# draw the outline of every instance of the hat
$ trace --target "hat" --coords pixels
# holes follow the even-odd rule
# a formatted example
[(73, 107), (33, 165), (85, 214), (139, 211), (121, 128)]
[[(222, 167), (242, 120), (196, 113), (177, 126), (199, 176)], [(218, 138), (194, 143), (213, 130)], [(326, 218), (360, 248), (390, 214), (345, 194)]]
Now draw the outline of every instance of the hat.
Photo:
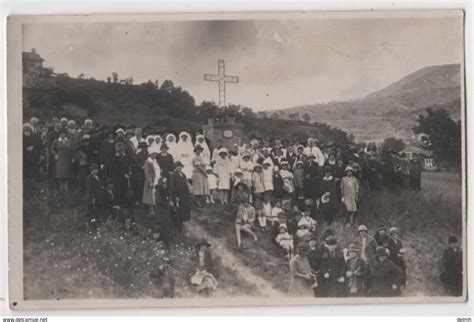
[(453, 243), (457, 243), (459, 242), (457, 237), (455, 236), (450, 236), (448, 240), (449, 245), (450, 244)]
[(90, 119), (86, 119), (84, 122), (84, 124), (88, 124), (92, 125), (93, 123), (94, 122)]
[(299, 164), (304, 165), (304, 162), (300, 160), (299, 159), (296, 163), (297, 166)]
[(194, 152), (201, 151), (203, 151), (204, 150), (202, 146), (198, 144), (196, 146), (195, 144), (194, 151)]
[(287, 161), (283, 161), (279, 164), (283, 167), (283, 165), (287, 165), (288, 167), (289, 163)]
[(254, 170), (257, 168), (260, 168), (261, 170), (262, 166), (262, 165), (258, 163), (256, 165), (255, 163)]
[(389, 230), (389, 234), (391, 235), (393, 233), (399, 233), (399, 229), (396, 227), (391, 227)]
[(385, 225), (381, 224), (377, 226), (377, 231), (376, 229), (377, 232), (381, 230), (387, 230), (387, 227)]
[(386, 248), (383, 246), (377, 246), (375, 252), (375, 257), (377, 258), (379, 256), (388, 256), (388, 254)]
[(125, 131), (121, 128), (118, 129), (114, 132), (118, 134), (119, 133), (125, 134)]
[(288, 230), (286, 224), (280, 224), (278, 228), (278, 230), (283, 229), (281, 228), (285, 229), (286, 233)]
[(358, 228), (358, 232), (364, 231), (367, 232), (368, 230), (366, 226), (367, 225), (360, 225)]
[(309, 159), (315, 159), (316, 158), (314, 154), (310, 154), (306, 157)]
[(160, 150), (164, 150), (164, 149), (168, 150), (169, 148), (167, 144), (166, 143), (162, 143), (160, 147)]
[(181, 163), (183, 162), (177, 161), (174, 163), (174, 166), (175, 168), (179, 166), (183, 167), (185, 166)]
[(323, 239), (325, 239), (331, 236), (334, 236), (335, 234), (335, 233), (332, 229), (328, 228), (330, 229), (326, 229), (323, 233), (322, 235)]
[(299, 149), (303, 149), (304, 151), (304, 146), (302, 145), (298, 145), (297, 147), (297, 151)]
[(350, 172), (354, 172), (354, 170), (351, 166), (347, 166), (345, 169), (345, 172), (352, 171)]
[(239, 168), (237, 168), (234, 172), (234, 174), (242, 174), (243, 173), (241, 169)]
[(206, 240), (208, 239), (202, 238), (195, 246), (195, 247), (199, 247), (203, 245), (208, 246), (206, 247), (211, 247), (211, 244)]
[(213, 171), (213, 170), (212, 166), (208, 165), (205, 167), (206, 171)]
[(93, 170), (98, 170), (99, 168), (98, 164), (94, 163), (93, 162), (90, 166), (90, 169)]
[(331, 236), (327, 238), (325, 242), (327, 244), (325, 245), (332, 246), (337, 245), (337, 239), (333, 236)]
[(218, 153), (219, 155), (224, 154), (222, 153), (228, 154), (228, 150), (225, 148), (221, 148)]
[(350, 244), (347, 248), (347, 253), (351, 252), (355, 252), (359, 253), (360, 250), (359, 249), (355, 244)]
[(90, 135), (86, 134), (84, 134), (81, 139), (82, 141), (89, 140), (90, 139)]
[(273, 171), (277, 171), (275, 172), (279, 171), (279, 167), (275, 165), (273, 168)]
[(326, 173), (324, 172), (328, 172), (332, 173), (332, 168), (330, 166), (326, 166), (326, 168), (325, 166), (323, 172)]
[(263, 162), (263, 165), (271, 165), (271, 161), (269, 159), (265, 159)]
[(161, 185), (167, 183), (167, 181), (168, 181), (166, 177), (163, 176), (162, 175), (158, 181), (158, 185)]
[(61, 124), (62, 122), (66, 122), (69, 120), (67, 118), (63, 117), (60, 119)]
[(250, 158), (250, 153), (248, 152), (244, 152), (242, 156), (242, 158), (248, 158), (246, 157)]

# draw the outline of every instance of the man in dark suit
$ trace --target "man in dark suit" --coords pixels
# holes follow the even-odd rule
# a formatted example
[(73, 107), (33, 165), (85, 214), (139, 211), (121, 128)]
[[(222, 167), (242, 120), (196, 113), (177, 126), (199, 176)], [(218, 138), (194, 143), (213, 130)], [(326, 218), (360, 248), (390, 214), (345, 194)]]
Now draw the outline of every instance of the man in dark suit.
[(461, 296), (463, 288), (463, 258), (462, 251), (459, 246), (459, 241), (455, 236), (451, 236), (448, 241), (450, 245), (444, 251), (442, 259), (443, 267), (445, 271), (440, 276), (446, 290), (451, 296)]
[(319, 164), (315, 162), (315, 156), (310, 154), (307, 159), (307, 161), (304, 167), (304, 187), (303, 187), (305, 199), (311, 199), (312, 201), (317, 200), (320, 196), (320, 169)]

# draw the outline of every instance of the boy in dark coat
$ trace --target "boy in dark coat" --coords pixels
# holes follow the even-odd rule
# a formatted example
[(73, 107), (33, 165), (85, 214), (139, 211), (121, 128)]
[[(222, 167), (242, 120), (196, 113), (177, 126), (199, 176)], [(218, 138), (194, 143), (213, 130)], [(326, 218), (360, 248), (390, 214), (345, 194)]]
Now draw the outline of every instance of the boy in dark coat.
[(113, 156), (111, 160), (110, 169), (111, 178), (113, 179), (116, 195), (116, 199), (120, 205), (126, 205), (130, 206), (131, 200), (127, 200), (126, 195), (129, 185), (130, 176), (131, 170), (131, 161), (130, 157), (126, 154), (124, 145), (122, 140), (115, 143), (115, 148), (116, 152)]
[(377, 263), (374, 270), (372, 275), (371, 288), (370, 295), (374, 297), (380, 297), (395, 296), (400, 295), (400, 287), (403, 281), (404, 277), (403, 271), (388, 258), (388, 253), (386, 248), (382, 246), (377, 246), (375, 256)]
[(91, 173), (87, 176), (86, 181), (87, 210), (88, 222), (95, 228), (98, 224), (99, 219), (98, 216), (99, 209), (102, 205), (103, 201), (103, 190), (101, 182), (98, 176), (99, 168), (97, 164), (91, 164)]
[(405, 275), (402, 285), (406, 287), (406, 265), (404, 257), (405, 250), (399, 237), (399, 230), (395, 227), (391, 227), (389, 230), (389, 240), (388, 244), (389, 256), (390, 260), (403, 270)]
[(451, 236), (448, 241), (450, 245), (443, 252), (442, 262), (444, 270), (440, 277), (447, 292), (452, 296), (461, 296), (463, 289), (463, 259), (462, 250), (460, 249), (458, 240), (455, 236)]
[(162, 173), (161, 174), (169, 180), (171, 174), (174, 168), (174, 161), (172, 155), (168, 153), (168, 149), (169, 149), (166, 143), (162, 143), (161, 147), (160, 148), (161, 153), (157, 155), (156, 159), (160, 167)]
[(365, 280), (366, 282), (367, 265), (364, 260), (360, 258), (359, 253), (360, 251), (355, 244), (349, 244), (347, 251), (348, 258), (345, 264), (346, 275), (347, 281), (347, 296), (361, 296), (365, 294), (366, 285)]
[(182, 232), (183, 222), (189, 221), (191, 217), (191, 196), (188, 184), (186, 177), (182, 171), (183, 165), (180, 161), (176, 161), (174, 165), (175, 171), (171, 174), (170, 178), (169, 191), (171, 204), (175, 211), (174, 217), (176, 229), (178, 234)]
[(343, 255), (338, 246), (337, 239), (333, 236), (326, 238), (324, 249), (321, 256), (321, 266), (320, 270), (321, 280), (321, 291), (323, 297), (338, 297), (344, 295), (345, 271), (345, 263)]

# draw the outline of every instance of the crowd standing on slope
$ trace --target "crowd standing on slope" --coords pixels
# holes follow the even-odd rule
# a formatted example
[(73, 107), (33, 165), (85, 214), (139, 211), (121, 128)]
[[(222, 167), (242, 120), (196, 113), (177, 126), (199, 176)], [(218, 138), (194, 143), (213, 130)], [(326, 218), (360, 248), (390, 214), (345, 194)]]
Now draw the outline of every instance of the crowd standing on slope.
[[(374, 144), (363, 148), (309, 138), (304, 142), (278, 138), (251, 138), (249, 142), (226, 149), (220, 140), (212, 151), (201, 132), (161, 133), (150, 127), (142, 128), (132, 126), (115, 125), (111, 127), (87, 119), (81, 124), (73, 120), (53, 118), (49, 126), (34, 116), (23, 127), (23, 172), (25, 178), (36, 180), (47, 178), (51, 187), (61, 195), (76, 191), (86, 194), (88, 225), (94, 229), (107, 220), (117, 220), (130, 229), (134, 224), (136, 208), (144, 204), (150, 217), (156, 218), (155, 233), (166, 246), (183, 231), (184, 224), (191, 219), (191, 206), (207, 207), (216, 203), (223, 205), (233, 204), (236, 208), (235, 230), (237, 247), (242, 247), (242, 233), (248, 234), (257, 242), (256, 229), (269, 233), (276, 246), (281, 248), (289, 259), (291, 275), (289, 295), (326, 297), (343, 296), (391, 296), (400, 294), (406, 283), (406, 266), (400, 232), (397, 227), (378, 226), (373, 237), (368, 234), (368, 228), (362, 223), (357, 224), (357, 215), (361, 201), (383, 189), (400, 189), (416, 192), (421, 190), (421, 161), (415, 153), (410, 159), (405, 154), (384, 149), (380, 152)], [(462, 290), (462, 253), (457, 240), (453, 235), (443, 257), (445, 271), (440, 278), (451, 295), (459, 295)], [(343, 248), (330, 226), (341, 215), (345, 227), (357, 227), (358, 239)], [(207, 281), (210, 289), (215, 288), (214, 276), (203, 268), (194, 280)], [(209, 248), (207, 241), (202, 241), (197, 248), (202, 249), (199, 266), (204, 267), (205, 248)]]

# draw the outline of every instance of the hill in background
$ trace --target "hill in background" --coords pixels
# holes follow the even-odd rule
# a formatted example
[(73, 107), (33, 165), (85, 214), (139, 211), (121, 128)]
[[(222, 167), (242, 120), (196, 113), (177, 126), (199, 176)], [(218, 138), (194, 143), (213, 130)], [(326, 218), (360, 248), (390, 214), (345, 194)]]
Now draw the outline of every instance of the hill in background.
[(461, 113), (461, 69), (459, 64), (446, 65), (426, 67), (404, 77), (398, 81), (386, 87), (363, 98), (354, 100), (302, 106), (290, 108), (278, 111), (278, 116), (293, 119), (301, 118), (307, 113), (306, 119), (321, 121), (342, 129), (355, 135), (356, 140), (381, 142), (387, 137), (394, 136), (410, 141), (413, 134), (412, 129), (416, 121), (416, 116), (424, 111), (427, 107), (442, 108), (448, 110), (454, 120), (460, 119)]

